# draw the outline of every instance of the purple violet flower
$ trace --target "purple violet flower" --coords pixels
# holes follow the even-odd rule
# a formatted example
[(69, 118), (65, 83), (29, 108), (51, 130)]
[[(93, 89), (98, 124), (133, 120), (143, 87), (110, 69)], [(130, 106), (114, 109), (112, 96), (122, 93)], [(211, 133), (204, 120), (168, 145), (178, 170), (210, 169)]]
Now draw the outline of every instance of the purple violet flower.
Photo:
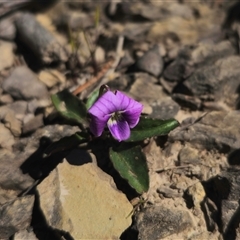
[(133, 99), (122, 93), (118, 91), (112, 92), (108, 90), (108, 91), (103, 94), (92, 106), (88, 111), (91, 117), (90, 128), (91, 132), (96, 136), (100, 136), (102, 133), (106, 125), (107, 125), (113, 137), (119, 141), (126, 140), (130, 137), (130, 128), (134, 128), (138, 124), (141, 113), (143, 109), (143, 105)]

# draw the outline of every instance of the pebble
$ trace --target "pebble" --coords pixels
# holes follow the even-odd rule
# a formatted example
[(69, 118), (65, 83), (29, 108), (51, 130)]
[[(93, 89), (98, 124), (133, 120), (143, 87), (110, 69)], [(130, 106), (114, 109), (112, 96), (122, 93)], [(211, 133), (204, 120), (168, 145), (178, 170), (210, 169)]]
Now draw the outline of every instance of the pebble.
[(156, 45), (148, 51), (141, 57), (136, 61), (135, 66), (137, 70), (143, 71), (148, 73), (156, 77), (158, 77), (162, 72), (164, 64), (164, 62), (161, 55), (159, 46), (157, 45)]
[(12, 72), (9, 77), (4, 80), (2, 86), (3, 90), (8, 93), (14, 98), (24, 100), (28, 100), (36, 98), (38, 99), (40, 98), (44, 98), (48, 96), (48, 92), (46, 86), (38, 80), (37, 76), (28, 68), (25, 66), (20, 66), (15, 68)]

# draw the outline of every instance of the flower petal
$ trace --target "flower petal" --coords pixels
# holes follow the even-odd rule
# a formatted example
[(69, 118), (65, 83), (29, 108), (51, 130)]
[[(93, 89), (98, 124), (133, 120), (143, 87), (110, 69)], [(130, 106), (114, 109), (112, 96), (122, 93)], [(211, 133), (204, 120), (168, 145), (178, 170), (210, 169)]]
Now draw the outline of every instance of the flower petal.
[(101, 119), (92, 115), (91, 117), (90, 126), (89, 126), (91, 131), (93, 134), (94, 135), (98, 137), (101, 135), (107, 123), (108, 119)]
[(130, 98), (126, 95), (118, 91), (116, 91), (116, 97), (120, 100), (120, 104), (122, 113), (122, 115), (124, 118), (128, 123), (130, 127), (131, 128), (135, 127), (139, 121), (139, 118), (143, 109), (143, 105), (140, 103), (131, 98)]
[(111, 119), (108, 123), (108, 127), (113, 137), (116, 139), (120, 142), (120, 141), (128, 139), (130, 136), (130, 130), (129, 126), (127, 122), (123, 120), (121, 121), (111, 121)]
[(88, 111), (91, 115), (98, 117), (100, 119), (105, 118), (106, 115), (109, 115), (119, 110), (119, 101), (114, 93), (110, 91), (108, 91), (102, 95), (92, 106)]
[(133, 128), (138, 124), (142, 110), (142, 107), (134, 111), (132, 110), (124, 111), (126, 112), (122, 113), (122, 117), (127, 121), (130, 128)]

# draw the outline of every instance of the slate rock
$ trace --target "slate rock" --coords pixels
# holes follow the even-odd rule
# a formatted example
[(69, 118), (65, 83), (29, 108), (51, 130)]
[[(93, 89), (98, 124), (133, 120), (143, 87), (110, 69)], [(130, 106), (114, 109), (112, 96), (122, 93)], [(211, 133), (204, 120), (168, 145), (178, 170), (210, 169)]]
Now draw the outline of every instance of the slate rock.
[(0, 124), (0, 133), (1, 131), (0, 138), (0, 148), (11, 150), (13, 145), (15, 142), (14, 138), (9, 129), (7, 129), (1, 122)]
[(16, 118), (15, 112), (12, 110), (7, 106), (3, 106), (1, 107), (0, 108), (0, 119), (4, 124), (4, 126), (10, 130), (12, 134), (16, 137), (20, 136), (21, 132), (21, 126), (22, 124), (20, 120)]
[(38, 240), (38, 239), (34, 233), (32, 229), (28, 230), (22, 230), (14, 234), (13, 240)]
[(139, 101), (147, 102), (152, 108), (153, 110), (150, 116), (159, 118), (163, 119), (167, 119), (175, 116), (179, 110), (180, 109), (178, 105), (164, 92), (163, 87), (158, 84), (156, 79), (150, 75), (145, 73), (137, 73), (133, 75), (134, 81), (131, 86), (129, 92), (128, 92), (130, 96)]
[(20, 101), (16, 101), (8, 105), (8, 107), (12, 110), (13, 110), (14, 113), (16, 118), (20, 120), (22, 120), (27, 112), (28, 104), (28, 102), (27, 101), (19, 100)]
[(33, 205), (34, 201), (34, 196), (29, 195), (29, 196), (20, 197), (13, 201), (0, 206), (1, 217), (0, 226), (0, 237), (1, 239), (5, 239), (10, 237), (17, 232), (21, 230), (23, 230), (29, 227), (31, 222)]
[(221, 101), (225, 103), (232, 108), (238, 108), (239, 102), (239, 96), (236, 89), (238, 89), (240, 84), (238, 80), (240, 76), (240, 56), (230, 56), (219, 60), (215, 62), (215, 64), (198, 68), (191, 76), (184, 81), (183, 86), (187, 89), (189, 93), (188, 95), (193, 95), (198, 97), (207, 98), (212, 98), (216, 101)]
[(183, 125), (169, 133), (169, 140), (180, 141), (184, 141), (189, 142), (192, 146), (200, 148), (204, 148), (209, 150), (216, 149), (224, 152), (228, 152), (231, 150), (238, 149), (240, 144), (240, 111), (231, 111), (227, 112), (223, 111), (213, 111), (206, 114), (200, 118), (195, 122), (185, 125)]
[(43, 114), (39, 114), (36, 116), (32, 116), (31, 118), (26, 121), (24, 121), (23, 126), (23, 131), (22, 129), (23, 134), (28, 134), (35, 131), (39, 128), (43, 126), (44, 126), (43, 118)]
[(0, 24), (0, 38), (5, 40), (12, 41), (15, 39), (16, 35), (16, 28), (14, 24), (13, 19), (10, 17), (3, 17), (5, 18), (1, 19)]
[(179, 153), (178, 157), (180, 165), (192, 164), (196, 165), (201, 163), (200, 162), (199, 153), (197, 149), (187, 146), (186, 146), (182, 148)]
[(165, 206), (155, 206), (149, 207), (144, 209), (144, 210), (137, 214), (136, 221), (136, 225), (139, 232), (139, 239), (143, 240), (154, 239), (162, 239), (167, 237), (175, 233), (180, 233), (190, 228), (194, 225), (189, 212), (185, 210), (179, 209), (169, 208)]
[(17, 153), (17, 158), (14, 153), (1, 149), (0, 152), (0, 193), (1, 191), (0, 198), (0, 205), (5, 203), (16, 198), (18, 195), (33, 185), (34, 180), (27, 174), (23, 174), (20, 168), (20, 166), (22, 163), (21, 157)]
[(4, 91), (8, 93), (13, 97), (17, 99), (25, 100), (29, 100), (35, 98), (45, 98), (48, 96), (48, 92), (46, 86), (38, 80), (37, 76), (28, 68), (25, 66), (20, 66), (15, 68), (12, 72), (9, 77), (4, 80), (2, 86)]
[[(124, 194), (117, 190), (112, 178), (105, 173), (92, 163), (83, 164), (82, 153), (74, 160), (69, 158), (62, 163), (58, 165), (57, 170), (55, 170), (38, 186), (38, 190), (40, 198), (40, 206), (50, 227), (65, 231), (69, 231), (70, 235), (75, 239), (110, 239), (119, 238), (123, 231), (131, 225), (131, 217), (127, 218), (128, 214), (132, 211), (132, 206), (128, 201)], [(69, 160), (74, 165), (69, 164)]]
[(164, 64), (162, 57), (160, 53), (160, 50), (158, 45), (155, 45), (152, 49), (148, 50), (143, 56), (136, 61), (135, 66), (136, 70), (143, 71), (148, 73), (156, 77), (158, 77), (162, 72)]
[(224, 171), (223, 171), (217, 176), (213, 179), (214, 183), (214, 187), (216, 190), (217, 200), (221, 207), (221, 219), (224, 233), (229, 240), (231, 235), (235, 232), (237, 227), (238, 227), (240, 218), (239, 215), (239, 207), (240, 185), (240, 180), (239, 169), (235, 168), (230, 168)]

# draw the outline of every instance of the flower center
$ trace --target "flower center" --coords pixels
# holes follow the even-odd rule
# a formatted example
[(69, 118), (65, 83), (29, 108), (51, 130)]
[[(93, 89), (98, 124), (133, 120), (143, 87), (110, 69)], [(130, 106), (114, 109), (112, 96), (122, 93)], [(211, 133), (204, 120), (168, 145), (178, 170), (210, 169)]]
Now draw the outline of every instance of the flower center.
[(121, 112), (117, 112), (119, 111), (113, 113), (108, 121), (108, 124), (112, 125), (117, 124), (117, 122), (121, 121), (122, 117)]

